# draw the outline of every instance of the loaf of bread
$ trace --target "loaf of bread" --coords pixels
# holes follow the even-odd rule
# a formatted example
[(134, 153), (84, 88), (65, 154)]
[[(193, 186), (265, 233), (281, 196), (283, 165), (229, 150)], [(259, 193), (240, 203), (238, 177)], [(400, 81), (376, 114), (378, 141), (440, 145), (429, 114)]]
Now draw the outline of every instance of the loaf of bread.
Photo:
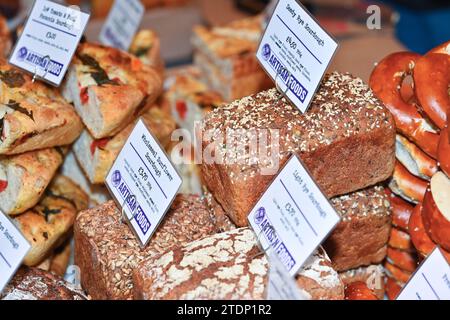
[(262, 31), (262, 16), (258, 16), (235, 21), (225, 26), (209, 28), (201, 26), (195, 27), (192, 41), (194, 48), (194, 62), (202, 71), (204, 76), (213, 89), (219, 91), (226, 101), (232, 101), (261, 91), (269, 88), (273, 83), (260, 66), (256, 57), (256, 53)]
[[(268, 278), (268, 261), (257, 245), (257, 240), (253, 232), (247, 228), (242, 228), (204, 238), (190, 243), (161, 255), (148, 258), (135, 269), (134, 276), (134, 295), (135, 299), (156, 300), (261, 300), (266, 298)], [(319, 249), (306, 262), (297, 276), (297, 283), (300, 291), (309, 299), (344, 299), (344, 286), (323, 250)]]
[[(136, 121), (134, 121), (115, 136), (110, 138), (96, 139), (86, 129), (81, 135), (74, 145), (73, 150), (80, 164), (89, 180), (93, 184), (103, 184), (108, 173), (126, 142), (129, 136), (135, 127)], [(167, 114), (156, 108), (151, 108), (142, 115), (141, 117), (146, 125), (163, 147), (165, 147), (169, 144), (172, 132), (176, 127), (174, 120)]]
[(31, 151), (23, 154), (1, 158), (0, 161), (0, 208), (4, 213), (12, 216), (22, 213), (36, 205), (61, 164), (62, 164), (64, 156), (64, 151), (60, 148), (51, 148), (35, 151)]
[(354, 269), (339, 273), (341, 279), (346, 286), (352, 283), (357, 282), (362, 282), (366, 284), (369, 289), (373, 291), (376, 295), (378, 299), (383, 300), (385, 293), (385, 275), (383, 266), (380, 264), (376, 265), (371, 265), (366, 267), (362, 267)]
[(338, 197), (331, 200), (332, 205), (340, 215), (342, 219), (325, 242), (324, 247), (331, 259), (336, 270), (343, 271), (373, 264), (378, 264), (382, 262), (386, 256), (387, 245), (389, 238), (391, 227), (391, 212), (389, 198), (383, 187), (377, 186), (347, 195)]
[(79, 210), (86, 209), (88, 204), (88, 197), (80, 188), (69, 179), (63, 176), (57, 176), (49, 187), (41, 201), (32, 209), (14, 218), (13, 222), (31, 245), (31, 248), (25, 257), (23, 263), (28, 266), (36, 266), (52, 254), (53, 250), (65, 241), (71, 230), (77, 214)]
[(9, 30), (6, 19), (1, 15), (0, 16), (0, 57), (6, 58), (9, 54), (11, 49), (12, 44), (10, 31)]
[(145, 65), (136, 57), (120, 50), (95, 44), (85, 43), (79, 45), (76, 53), (69, 69), (63, 89), (63, 94), (66, 99), (74, 104), (76, 110), (92, 136), (96, 139), (100, 139), (113, 136), (122, 130), (133, 121), (146, 105), (155, 101), (162, 91), (162, 79), (154, 69)]
[(82, 286), (92, 298), (104, 300), (113, 299), (133, 299), (133, 289), (132, 272), (144, 258), (164, 252), (182, 244), (213, 234), (217, 231), (211, 214), (199, 197), (190, 195), (180, 195), (175, 200), (171, 208), (146, 248), (142, 250), (137, 239), (128, 226), (121, 221), (121, 212), (112, 201), (93, 209), (82, 212), (78, 216), (75, 226), (75, 264), (81, 268), (81, 282)]
[(36, 268), (32, 268), (22, 267), (16, 274), (12, 280), (0, 294), (0, 299), (3, 300), (86, 300), (87, 298), (84, 293), (78, 290), (58, 276), (52, 274), (52, 273), (43, 271)]
[(31, 76), (11, 66), (5, 61), (0, 58), (0, 127), (1, 131), (0, 146), (0, 154), (13, 155), (35, 150), (71, 144), (80, 135), (83, 126), (81, 121), (71, 105), (66, 102), (54, 88), (50, 88), (39, 82), (32, 82)]
[[(393, 171), (395, 160), (395, 125), (389, 112), (362, 81), (347, 74), (333, 73), (325, 76), (308, 112), (303, 115), (274, 89), (234, 102), (226, 107), (216, 109), (208, 114), (203, 122), (204, 127), (203, 154), (215, 153), (213, 159), (204, 160), (202, 166), (202, 179), (208, 188), (227, 213), (238, 226), (246, 226), (248, 214), (273, 179), (273, 169), (281, 168), (293, 152), (297, 154), (303, 161), (320, 187), (328, 197), (332, 197), (350, 193), (378, 183), (389, 178)], [(255, 156), (248, 152), (240, 156), (235, 148), (224, 148), (224, 139), (228, 129), (237, 132), (241, 129), (267, 135), (267, 141), (260, 141), (261, 146), (268, 146), (268, 152)], [(239, 142), (245, 146), (251, 147), (250, 138), (243, 136)], [(217, 161), (222, 159), (231, 159), (231, 161)]]

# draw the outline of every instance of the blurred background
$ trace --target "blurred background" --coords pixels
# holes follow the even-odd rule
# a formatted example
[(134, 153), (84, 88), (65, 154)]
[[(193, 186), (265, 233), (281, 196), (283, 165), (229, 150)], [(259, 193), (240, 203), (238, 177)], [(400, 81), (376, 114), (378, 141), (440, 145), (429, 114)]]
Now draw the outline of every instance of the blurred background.
[[(330, 68), (351, 72), (367, 80), (374, 63), (389, 53), (405, 49), (423, 53), (443, 42), (450, 40), (450, 0), (389, 0), (377, 1), (355, 0), (306, 0), (301, 1), (318, 19), (321, 23), (340, 43), (339, 51)], [(264, 12), (271, 1), (267, 0), (141, 0), (147, 9), (145, 16), (142, 22), (142, 27), (151, 28), (157, 31), (161, 38), (163, 57), (169, 67), (190, 63), (192, 58), (191, 31), (194, 25), (202, 24), (210, 26), (220, 26), (235, 20)], [(92, 13), (91, 20), (86, 32), (87, 40), (96, 41), (102, 25), (114, 0), (67, 0), (62, 2), (78, 5), (84, 11)], [(22, 23), (34, 1), (30, 0), (15, 1), (9, 0), (0, 0), (0, 13), (7, 17), (10, 28), (14, 29)], [(378, 6), (374, 12), (372, 5)], [(378, 27), (374, 22), (380, 22)]]

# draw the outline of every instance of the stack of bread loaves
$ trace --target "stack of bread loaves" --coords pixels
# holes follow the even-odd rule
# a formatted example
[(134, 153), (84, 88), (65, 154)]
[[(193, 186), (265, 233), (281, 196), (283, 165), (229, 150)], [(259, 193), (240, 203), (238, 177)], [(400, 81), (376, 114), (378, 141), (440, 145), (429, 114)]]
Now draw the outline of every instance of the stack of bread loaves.
[(86, 194), (68, 178), (56, 174), (63, 161), (69, 145), (79, 136), (82, 130), (82, 123), (72, 106), (67, 103), (56, 90), (38, 82), (33, 82), (30, 76), (9, 65), (4, 61), (0, 61), (0, 118), (1, 137), (0, 142), (0, 210), (9, 216), (32, 246), (23, 263), (28, 266), (39, 266), (46, 270), (50, 270), (58, 274), (64, 274), (70, 255), (70, 246), (65, 242), (70, 235), (77, 212), (86, 208), (88, 201)]
[(389, 185), (392, 192), (391, 196), (394, 212), (394, 226), (391, 236), (386, 267), (389, 277), (387, 284), (389, 298), (395, 298), (416, 268), (418, 261), (412, 250), (415, 248), (420, 259), (426, 258), (438, 244), (450, 262), (450, 154), (449, 131), (450, 98), (448, 90), (450, 82), (450, 43), (446, 43), (423, 56), (408, 52), (400, 52), (389, 55), (376, 66), (371, 76), (370, 84), (376, 95), (383, 101), (394, 117), (398, 131), (396, 147), (397, 161), (393, 177)]
[[(379, 265), (385, 257), (391, 222), (390, 204), (383, 187), (376, 185), (392, 176), (395, 159), (395, 130), (392, 117), (382, 104), (362, 81), (347, 74), (332, 73), (325, 77), (308, 113), (303, 115), (273, 89), (232, 103), (225, 107), (217, 108), (208, 114), (203, 122), (203, 132), (215, 132), (203, 140), (203, 154), (216, 146), (209, 156), (233, 159), (237, 157), (232, 150), (223, 148), (224, 141), (216, 137), (225, 136), (226, 130), (278, 130), (278, 135), (271, 135), (266, 142), (269, 146), (275, 137), (279, 137), (279, 152), (275, 156), (281, 167), (293, 153), (299, 155), (319, 185), (332, 202), (342, 218), (341, 223), (325, 244), (326, 253), (321, 249), (313, 254), (297, 276), (298, 286), (305, 296), (314, 299), (344, 299), (344, 284), (362, 280), (380, 299), (384, 294), (382, 269)], [(264, 176), (267, 162), (250, 154), (239, 154), (236, 162), (204, 161), (201, 168), (203, 181), (210, 194), (206, 198), (220, 229), (226, 231), (147, 258), (134, 271), (134, 294), (135, 298), (156, 299), (263, 299), (267, 282), (267, 261), (259, 252), (254, 234), (247, 227), (247, 215), (272, 180), (276, 172)]]

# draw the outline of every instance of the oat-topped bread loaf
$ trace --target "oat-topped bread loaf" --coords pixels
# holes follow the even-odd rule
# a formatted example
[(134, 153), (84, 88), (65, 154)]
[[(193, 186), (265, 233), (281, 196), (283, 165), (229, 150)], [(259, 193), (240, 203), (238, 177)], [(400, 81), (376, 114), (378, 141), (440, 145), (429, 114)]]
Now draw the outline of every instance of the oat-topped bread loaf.
[(97, 139), (113, 136), (119, 132), (135, 119), (145, 106), (149, 103), (153, 103), (160, 94), (162, 89), (162, 79), (154, 69), (142, 63), (137, 57), (117, 49), (89, 43), (79, 44), (69, 69), (63, 89), (63, 94), (65, 98), (73, 103), (77, 112), (92, 135)]
[(180, 195), (175, 200), (170, 210), (152, 238), (148, 246), (142, 251), (137, 239), (128, 226), (121, 221), (121, 212), (112, 201), (93, 209), (80, 213), (75, 225), (75, 262), (81, 269), (81, 282), (84, 289), (95, 299), (131, 299), (133, 295), (132, 272), (144, 259), (155, 254), (161, 253), (188, 242), (216, 233), (216, 227), (212, 215), (199, 197), (191, 195)]
[(354, 269), (339, 273), (340, 278), (346, 286), (356, 282), (361, 282), (366, 283), (367, 287), (373, 291), (380, 300), (384, 300), (385, 290), (385, 275), (383, 266), (380, 264), (376, 265), (371, 265), (366, 267), (362, 267)]
[(342, 219), (325, 242), (324, 247), (331, 259), (336, 270), (343, 271), (373, 264), (377, 264), (382, 262), (386, 256), (387, 245), (391, 228), (391, 212), (389, 198), (382, 186), (377, 186), (343, 196), (338, 197), (331, 200), (332, 205), (340, 215)]
[[(136, 299), (157, 300), (260, 300), (265, 299), (268, 280), (268, 263), (266, 257), (261, 252), (257, 245), (257, 240), (253, 232), (247, 228), (242, 228), (211, 236), (185, 245), (179, 248), (161, 255), (149, 258), (136, 268), (134, 274), (134, 295)], [(299, 289), (308, 299), (344, 299), (344, 287), (337, 273), (332, 267), (330, 261), (323, 250), (319, 248), (306, 262), (297, 276), (297, 282)]]
[[(73, 150), (76, 157), (91, 184), (104, 184), (105, 179), (114, 162), (122, 149), (135, 126), (137, 121), (133, 121), (128, 126), (113, 137), (100, 139), (95, 139), (86, 129), (81, 135), (74, 145)], [(176, 125), (171, 116), (157, 108), (151, 108), (141, 115), (142, 120), (155, 137), (160, 143), (163, 148), (169, 144), (172, 132), (176, 129)]]
[[(274, 177), (273, 169), (280, 168), (289, 159), (291, 152), (299, 155), (319, 185), (328, 197), (346, 194), (375, 184), (386, 179), (393, 173), (395, 155), (395, 129), (393, 119), (389, 112), (362, 81), (347, 74), (333, 73), (325, 76), (308, 112), (302, 115), (294, 106), (290, 104), (274, 89), (257, 94), (232, 103), (226, 107), (216, 109), (207, 115), (204, 121), (203, 157), (213, 154), (215, 158), (202, 161), (202, 178), (208, 188), (227, 213), (238, 226), (247, 226), (247, 215)], [(223, 138), (227, 132), (238, 132), (242, 129), (267, 136), (267, 142), (259, 137), (259, 151), (249, 153), (248, 149), (255, 146), (254, 141), (249, 142), (255, 135), (246, 136), (242, 134), (237, 137), (240, 146), (248, 146), (242, 154), (242, 148), (229, 148)], [(268, 150), (263, 150), (267, 144)]]
[(22, 213), (36, 205), (61, 164), (63, 162), (65, 150), (58, 147), (27, 152), (18, 155), (0, 158), (0, 209), (5, 213), (11, 215), (16, 215)]
[(16, 274), (0, 295), (0, 300), (86, 300), (87, 298), (83, 293), (75, 288), (63, 279), (48, 272), (34, 268), (22, 267)]
[(31, 76), (11, 66), (4, 60), (0, 59), (0, 129), (1, 133), (0, 142), (0, 154), (12, 155), (40, 149), (71, 144), (79, 135), (82, 130), (82, 123), (72, 106), (65, 101), (56, 89), (39, 82), (32, 82)]

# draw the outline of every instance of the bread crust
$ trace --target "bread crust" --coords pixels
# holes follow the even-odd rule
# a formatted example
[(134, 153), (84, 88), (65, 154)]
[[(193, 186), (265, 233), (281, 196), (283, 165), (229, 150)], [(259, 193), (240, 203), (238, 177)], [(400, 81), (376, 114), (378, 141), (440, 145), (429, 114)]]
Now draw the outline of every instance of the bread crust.
[(121, 215), (114, 202), (110, 201), (98, 207), (80, 213), (75, 224), (74, 232), (75, 238), (75, 263), (81, 268), (81, 284), (93, 299), (108, 300), (133, 299), (133, 291), (132, 271), (147, 257), (170, 250), (187, 242), (195, 240), (216, 232), (217, 230), (210, 212), (198, 196), (188, 195), (190, 196), (180, 195), (175, 200), (169, 212), (146, 248), (141, 250), (139, 243), (127, 225), (121, 222)]
[(325, 242), (324, 247), (331, 259), (334, 267), (338, 271), (344, 271), (364, 266), (381, 263), (384, 259), (386, 255), (386, 248), (389, 238), (392, 217), (389, 199), (383, 187), (379, 186), (332, 199), (331, 203), (342, 219)]
[[(265, 298), (268, 276), (268, 263), (265, 255), (260, 253), (253, 231), (247, 228), (242, 228), (219, 234), (192, 242), (167, 253), (149, 258), (136, 269), (133, 276), (135, 284), (134, 295), (135, 299), (156, 300), (261, 300)], [(323, 250), (319, 249), (307, 261), (297, 277), (297, 284), (301, 292), (309, 299), (344, 299), (343, 285), (337, 273), (332, 267), (328, 258)]]
[(8, 183), (6, 189), (0, 192), (0, 208), (5, 213), (14, 216), (22, 213), (36, 205), (55, 174), (57, 170), (63, 161), (63, 152), (54, 148), (49, 148), (36, 151), (32, 151), (18, 155), (7, 157), (0, 159), (0, 170), (5, 174), (5, 178)]
[[(280, 138), (279, 147), (279, 163), (281, 168), (293, 152), (299, 155), (319, 185), (329, 198), (365, 188), (387, 179), (392, 173), (395, 161), (395, 129), (391, 115), (381, 102), (372, 95), (370, 89), (360, 80), (349, 75), (335, 73), (325, 77), (307, 115), (302, 115), (273, 89), (235, 102), (226, 107), (217, 109), (207, 115), (204, 121), (204, 132), (212, 131), (224, 135), (227, 129), (256, 129), (261, 130), (278, 129)], [(253, 157), (247, 157), (231, 164), (209, 163), (203, 161), (201, 168), (202, 180), (236, 225), (247, 226), (247, 215), (272, 180), (274, 175), (262, 175), (263, 162)], [(215, 144), (220, 145), (219, 140), (203, 138), (203, 152)], [(268, 144), (271, 144), (272, 134), (268, 134)]]
[(88, 300), (84, 293), (74, 288), (68, 283), (61, 278), (50, 273), (34, 268), (21, 267), (12, 280), (0, 295), (0, 299), (5, 300)]
[[(63, 177), (57, 177), (50, 186), (45, 197), (41, 200), (37, 206), (17, 217), (13, 221), (30, 244), (31, 248), (22, 263), (28, 266), (36, 266), (52, 253), (53, 249), (62, 243), (70, 233), (78, 211), (76, 201), (82, 203), (88, 204), (88, 196), (67, 178)], [(84, 199), (76, 200), (80, 195)]]

